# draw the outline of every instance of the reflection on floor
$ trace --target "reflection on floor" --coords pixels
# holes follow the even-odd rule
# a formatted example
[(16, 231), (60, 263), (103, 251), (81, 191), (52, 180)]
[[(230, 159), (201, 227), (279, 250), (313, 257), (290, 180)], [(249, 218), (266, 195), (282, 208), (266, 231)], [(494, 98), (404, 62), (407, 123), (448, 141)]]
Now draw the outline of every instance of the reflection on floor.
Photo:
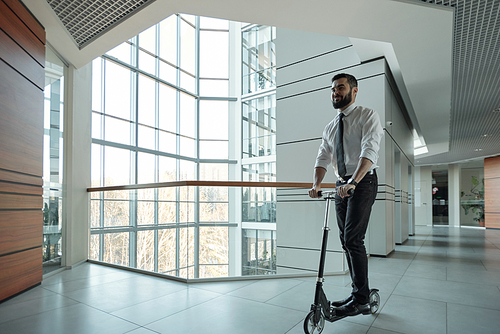
[[(303, 333), (302, 322), (310, 307), (313, 297), (315, 278), (277, 279), (213, 283), (184, 284), (93, 264), (83, 264), (73, 269), (56, 274), (44, 280), (42, 285), (0, 304), (0, 333), (135, 333), (258, 333), (281, 334)], [(370, 285), (380, 289), (382, 307), (378, 315), (350, 317), (334, 323), (327, 323), (323, 333), (368, 333), (373, 334), (420, 333), (499, 333), (500, 323), (500, 231), (458, 228), (420, 226), (412, 237), (387, 258), (370, 258)], [(326, 277), (325, 286), (329, 299), (341, 299), (350, 293), (350, 282), (347, 276)]]

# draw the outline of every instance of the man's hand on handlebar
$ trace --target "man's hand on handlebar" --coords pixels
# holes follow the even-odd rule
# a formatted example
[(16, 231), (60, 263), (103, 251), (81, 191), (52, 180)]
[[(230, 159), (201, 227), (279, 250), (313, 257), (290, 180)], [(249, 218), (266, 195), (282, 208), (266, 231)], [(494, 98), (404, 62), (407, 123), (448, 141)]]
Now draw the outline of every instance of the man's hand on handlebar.
[(353, 194), (355, 187), (354, 185), (350, 184), (344, 184), (346, 185), (341, 185), (336, 188), (337, 192), (338, 195), (343, 198), (351, 196)]
[(321, 196), (317, 193), (321, 191), (321, 187), (319, 186), (315, 186), (317, 187), (313, 187), (310, 191), (309, 189), (309, 196), (312, 198), (321, 198)]

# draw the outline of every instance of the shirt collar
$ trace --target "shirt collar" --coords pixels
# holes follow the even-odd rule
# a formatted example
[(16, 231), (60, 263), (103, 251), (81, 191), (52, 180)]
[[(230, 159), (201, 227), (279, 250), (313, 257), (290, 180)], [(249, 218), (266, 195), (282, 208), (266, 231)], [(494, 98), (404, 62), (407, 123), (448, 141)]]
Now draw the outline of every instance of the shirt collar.
[(352, 104), (343, 111), (341, 113), (340, 111), (338, 112), (339, 114), (342, 113), (345, 115), (343, 116), (349, 116), (350, 113), (356, 108), (356, 104), (354, 103)]

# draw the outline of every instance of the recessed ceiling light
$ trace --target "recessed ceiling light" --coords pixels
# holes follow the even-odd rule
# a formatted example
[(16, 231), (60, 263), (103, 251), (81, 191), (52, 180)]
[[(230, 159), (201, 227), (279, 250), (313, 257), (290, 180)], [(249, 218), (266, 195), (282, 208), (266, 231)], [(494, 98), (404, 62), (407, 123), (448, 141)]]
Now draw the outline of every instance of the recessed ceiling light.
[(491, 134), (483, 134), (482, 137), (486, 137), (491, 136)]
[(484, 149), (478, 148), (475, 149), (476, 152), (481, 151)]

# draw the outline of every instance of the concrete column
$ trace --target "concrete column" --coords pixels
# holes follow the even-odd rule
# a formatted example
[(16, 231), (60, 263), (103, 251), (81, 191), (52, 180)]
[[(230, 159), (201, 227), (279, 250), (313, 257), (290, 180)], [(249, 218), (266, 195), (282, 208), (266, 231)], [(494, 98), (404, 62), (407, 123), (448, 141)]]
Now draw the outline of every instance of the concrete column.
[(62, 266), (71, 266), (87, 260), (89, 251), (89, 196), (86, 190), (91, 185), (91, 170), (90, 166), (91, 148), (91, 92), (92, 76), (91, 63), (79, 69), (70, 65), (65, 76), (65, 87), (64, 140), (64, 156), (63, 213), (63, 249)]
[(460, 184), (461, 168), (460, 164), (450, 164), (448, 167), (448, 198), (449, 204), (448, 208), (449, 212), (449, 226), (460, 226), (460, 202), (461, 198), (460, 193)]

